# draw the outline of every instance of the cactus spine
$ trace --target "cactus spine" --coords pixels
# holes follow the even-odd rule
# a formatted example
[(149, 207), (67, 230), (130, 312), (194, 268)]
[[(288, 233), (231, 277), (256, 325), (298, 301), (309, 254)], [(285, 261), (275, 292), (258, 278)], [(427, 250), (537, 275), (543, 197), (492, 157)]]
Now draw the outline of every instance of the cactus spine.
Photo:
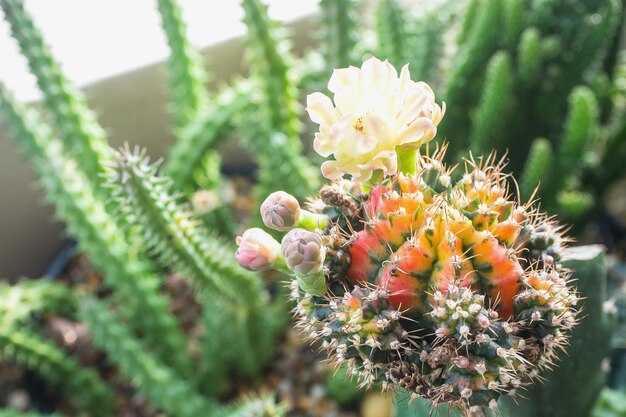
[[(557, 417), (561, 416), (584, 417), (588, 416), (605, 382), (606, 376), (600, 364), (609, 353), (610, 346), (606, 341), (610, 339), (615, 317), (604, 312), (603, 304), (606, 297), (606, 267), (603, 249), (599, 246), (582, 246), (563, 251), (562, 265), (572, 271), (572, 278), (583, 296), (581, 300), (582, 308), (585, 314), (580, 323), (572, 332), (567, 356), (561, 359), (560, 364), (556, 369), (544, 374), (546, 382), (530, 388), (517, 403), (507, 400), (501, 402), (503, 414), (513, 417), (529, 416), (538, 417)], [(577, 385), (584, 381), (585, 389), (580, 391)], [(581, 354), (585, 356), (585, 361), (580, 361)], [(575, 396), (564, 394), (576, 392)]]

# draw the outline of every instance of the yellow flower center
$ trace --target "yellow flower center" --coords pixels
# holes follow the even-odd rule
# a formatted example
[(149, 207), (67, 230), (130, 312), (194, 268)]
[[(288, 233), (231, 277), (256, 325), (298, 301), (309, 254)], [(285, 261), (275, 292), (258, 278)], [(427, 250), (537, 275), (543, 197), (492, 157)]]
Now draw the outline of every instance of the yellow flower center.
[(362, 117), (358, 117), (353, 125), (353, 128), (362, 134), (365, 135), (365, 131), (363, 123), (363, 119)]

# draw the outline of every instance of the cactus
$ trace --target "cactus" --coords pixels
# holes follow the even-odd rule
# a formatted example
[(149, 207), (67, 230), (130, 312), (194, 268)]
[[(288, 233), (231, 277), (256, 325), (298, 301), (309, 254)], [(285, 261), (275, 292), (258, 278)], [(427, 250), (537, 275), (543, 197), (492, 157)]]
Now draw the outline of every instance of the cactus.
[[(546, 0), (541, 2), (476, 0), (469, 2), (457, 41), (458, 47), (455, 57), (438, 65), (450, 68), (445, 78), (447, 90), (442, 97), (453, 110), (448, 116), (449, 123), (443, 127), (442, 136), (450, 138), (451, 157), (466, 156), (465, 148), (475, 152), (488, 152), (491, 145), (501, 152), (509, 150), (510, 164), (508, 169), (523, 179), (521, 196), (531, 196), (539, 182), (529, 173), (522, 174), (524, 167), (537, 168), (535, 162), (526, 162), (539, 157), (538, 147), (531, 147), (531, 138), (541, 137), (546, 139), (554, 150), (557, 173), (543, 178), (536, 194), (543, 199), (543, 207), (556, 212), (568, 220), (580, 219), (587, 213), (597, 214), (605, 184), (611, 183), (623, 170), (623, 164), (616, 163), (623, 139), (612, 126), (599, 124), (601, 120), (621, 120), (619, 106), (614, 107), (606, 92), (620, 84), (620, 72), (615, 47), (619, 42), (617, 29), (623, 16), (621, 2), (613, 0), (573, 3), (557, 0)], [(607, 61), (606, 74), (599, 64)], [(613, 178), (601, 173), (611, 169)], [(547, 155), (536, 161), (543, 163), (549, 159)], [(564, 126), (558, 125), (567, 118)]]
[(508, 115), (512, 111), (510, 100), (513, 88), (513, 80), (511, 74), (511, 60), (507, 53), (503, 52), (499, 52), (493, 56), (489, 62), (482, 96), (478, 105), (474, 121), (474, 129), (469, 139), (471, 150), (478, 154), (484, 153), (489, 147), (497, 144), (498, 140), (501, 136), (501, 132), (504, 126), (506, 126)]
[(359, 22), (357, 14), (357, 2), (354, 0), (320, 0), (321, 15), (322, 41), (324, 48), (324, 55), (327, 71), (331, 72), (334, 68), (345, 67), (355, 62), (355, 49), (357, 45), (356, 32)]
[(191, 373), (191, 363), (185, 354), (185, 340), (176, 321), (169, 311), (167, 299), (160, 294), (158, 278), (150, 270), (150, 265), (143, 261), (125, 239), (125, 233), (117, 227), (118, 222), (108, 214), (103, 203), (97, 199), (89, 182), (74, 161), (66, 157), (58, 140), (52, 138), (34, 112), (30, 112), (13, 101), (4, 90), (0, 90), (0, 113), (4, 115), (8, 125), (24, 152), (33, 162), (49, 200), (55, 204), (58, 216), (67, 222), (70, 233), (79, 239), (81, 249), (89, 254), (96, 267), (105, 273), (108, 285), (113, 287), (123, 309), (137, 331), (141, 332), (154, 347), (156, 354), (168, 363), (174, 364), (178, 371)]
[[(298, 292), (300, 325), (311, 330), (311, 336), (324, 340), (331, 355), (338, 363), (346, 361), (365, 385), (380, 381), (388, 387), (401, 387), (413, 395), (427, 397), (435, 403), (449, 403), (469, 409), (480, 406), (493, 406), (500, 395), (530, 383), (541, 369), (549, 366), (566, 343), (568, 330), (575, 324), (576, 293), (566, 284), (568, 277), (558, 262), (561, 238), (554, 233), (549, 250), (536, 250), (544, 240), (541, 229), (546, 219), (509, 200), (500, 167), (491, 158), (482, 164), (470, 164), (458, 184), (451, 181), (453, 173), (441, 165), (442, 152), (435, 158), (422, 157), (416, 174), (394, 178), (364, 195), (346, 193), (335, 198), (353, 202), (357, 209), (350, 213), (340, 206), (328, 205), (323, 211), (340, 213), (335, 221), (319, 233), (325, 244), (324, 274), (328, 292), (317, 286), (311, 291), (311, 274), (300, 272), (287, 256), (296, 252), (283, 239), (283, 256), (298, 278), (297, 282), (307, 295)], [(355, 230), (348, 235), (340, 230)]]
[[(398, 76), (389, 65), (372, 58), (360, 67), (336, 71), (341, 80), (333, 90), (336, 107), (318, 92), (308, 97), (310, 116), (321, 125), (314, 148), (325, 157), (348, 136), (355, 146), (376, 151), (361, 155), (354, 151), (349, 158), (335, 150), (335, 159), (322, 164), (322, 173), (334, 181), (309, 200), (305, 211), (326, 217), (324, 222), (297, 223), (302, 216), (298, 201), (282, 192), (274, 193), (263, 203), (261, 212), (268, 227), (287, 232), (281, 242), (281, 258), (271, 251), (277, 244), (271, 237), (256, 240), (259, 253), (274, 254), (257, 268), (288, 268), (294, 278), (291, 288), (298, 324), (313, 340), (320, 341), (334, 365), (345, 365), (364, 387), (381, 382), (383, 389), (404, 390), (411, 396), (427, 398), (435, 405), (446, 404), (463, 410), (467, 415), (497, 408), (497, 400), (504, 394), (515, 395), (519, 388), (530, 385), (542, 371), (551, 367), (567, 344), (570, 331), (576, 324), (578, 296), (560, 259), (567, 241), (562, 235), (561, 227), (528, 204), (523, 205), (510, 198), (503, 164), (492, 155), (479, 161), (468, 160), (460, 174), (444, 165), (445, 147), (431, 154), (417, 154), (418, 146), (435, 135), (417, 131), (417, 145), (405, 140), (394, 144), (388, 137), (396, 123), (403, 125), (405, 112), (440, 119), (434, 104), (424, 99), (418, 104), (406, 97), (421, 85), (407, 80), (408, 71)], [(348, 123), (336, 113), (351, 106), (359, 110), (364, 99), (375, 103), (364, 116), (350, 114), (357, 121)], [(384, 119), (387, 96), (396, 112)], [(333, 141), (324, 142), (327, 129), (333, 131)], [(388, 159), (382, 164), (377, 161), (383, 152)], [(352, 174), (353, 180), (342, 179), (342, 173)], [(367, 95), (362, 97), (363, 85), (368, 85)], [(248, 260), (241, 265), (255, 269)]]
[(81, 409), (87, 410), (95, 416), (110, 416), (113, 410), (113, 396), (111, 391), (104, 383), (94, 370), (82, 367), (74, 358), (69, 357), (60, 349), (28, 329), (9, 327), (2, 325), (0, 329), (0, 353), (3, 358), (12, 361), (40, 374), (71, 397), (75, 398)]
[(591, 417), (618, 417), (626, 414), (626, 394), (622, 391), (608, 389), (604, 389), (601, 394), (599, 399), (596, 403), (593, 410), (592, 409)]
[(206, 399), (196, 392), (193, 383), (178, 377), (176, 372), (157, 359), (147, 354), (147, 347), (133, 337), (127, 326), (123, 325), (122, 319), (107, 309), (105, 305), (93, 300), (86, 300), (81, 303), (80, 310), (80, 315), (87, 323), (93, 335), (96, 346), (100, 347), (109, 355), (110, 359), (119, 365), (123, 374), (130, 379), (134, 379), (142, 391), (154, 404), (169, 414), (185, 417), (204, 415), (210, 416), (217, 406), (214, 402)]
[(43, 105), (51, 116), (51, 120), (60, 137), (62, 145), (68, 154), (75, 158), (95, 186), (97, 193), (102, 193), (100, 174), (105, 172), (105, 165), (112, 157), (104, 132), (97, 122), (96, 117), (88, 108), (84, 96), (65, 78), (29, 15), (25, 12), (22, 0), (1, 0), (0, 5), (10, 26), (12, 35), (16, 39), (23, 54), (27, 59), (31, 72), (35, 75), (38, 85), (44, 96)]
[[(175, 197), (168, 193), (169, 186), (168, 178), (156, 176), (157, 166), (149, 164), (144, 152), (125, 148), (118, 154), (117, 161), (110, 173), (110, 185), (129, 224), (136, 226), (150, 250), (159, 257), (163, 265), (171, 265), (202, 291), (214, 292), (226, 298), (237, 307), (237, 312), (233, 317), (233, 329), (243, 325), (234, 349), (238, 351), (239, 371), (243, 374), (255, 374), (263, 364), (258, 358), (265, 356), (273, 343), (273, 334), (262, 326), (265, 304), (262, 283), (259, 276), (240, 269), (230, 258), (227, 245), (195, 224), (190, 213), (179, 207)], [(205, 303), (201, 295), (198, 300), (204, 304), (206, 314), (213, 314), (214, 307), (211, 301)], [(243, 344), (247, 337), (257, 339), (256, 349), (248, 348)]]
[(205, 89), (208, 79), (208, 75), (204, 69), (201, 57), (197, 50), (188, 42), (186, 29), (181, 10), (176, 0), (159, 0), (157, 3), (166, 37), (171, 50), (171, 54), (168, 60), (170, 80), (171, 102), (171, 107), (174, 118), (174, 123), (177, 129), (184, 128), (197, 117), (197, 113), (207, 105), (209, 101), (208, 93)]
[(23, 280), (14, 285), (0, 284), (0, 300), (2, 300), (0, 307), (0, 326), (16, 326), (24, 324), (37, 315), (47, 312), (52, 312), (70, 315), (74, 313), (76, 306), (76, 301), (73, 293), (63, 286), (44, 279), (38, 280)]
[(245, 12), (244, 21), (248, 27), (248, 51), (251, 62), (251, 70), (254, 80), (259, 83), (259, 94), (257, 105), (260, 109), (259, 120), (253, 120), (252, 126), (248, 117), (243, 122), (245, 142), (259, 158), (260, 171), (259, 180), (260, 186), (259, 195), (266, 195), (281, 182), (288, 191), (295, 193), (307, 193), (317, 186), (317, 177), (309, 161), (301, 156), (301, 145), (298, 135), (300, 131), (299, 113), (300, 106), (297, 100), (297, 91), (289, 46), (277, 24), (269, 19), (266, 6), (258, 0), (242, 0), (242, 6)]
[(223, 244), (219, 239), (205, 235), (204, 231), (194, 225), (191, 213), (180, 208), (175, 198), (168, 192), (169, 186), (167, 177), (156, 176), (157, 165), (151, 165), (142, 150), (131, 151), (127, 146), (118, 153), (116, 162), (109, 174), (109, 184), (129, 224), (137, 226), (149, 249), (160, 256), (164, 264), (173, 265), (196, 285), (213, 291), (217, 291), (233, 300), (241, 300), (242, 295), (248, 303), (260, 294), (260, 280), (252, 274), (243, 273), (235, 264), (229, 264)]
[[(563, 369), (547, 375), (548, 384), (525, 393), (537, 404), (561, 404), (554, 414), (588, 410), (603, 376), (597, 372), (608, 329), (597, 313), (601, 287), (580, 286), (584, 305), (583, 323), (568, 336), (575, 321), (577, 292), (569, 284), (565, 267), (598, 280), (603, 273), (596, 258), (571, 264), (561, 226), (508, 193), (505, 170), (521, 174), (519, 197), (523, 201), (541, 198), (542, 206), (572, 221), (599, 212), (602, 192), (625, 171), (624, 62), (618, 59), (623, 12), (620, 0), (574, 1), (472, 0), (448, 3), (417, 16), (394, 0), (379, 0), (374, 40), (369, 36), (368, 19), (354, 16), (361, 3), (353, 0), (321, 1), (323, 55), (311, 53), (296, 61), (281, 28), (270, 20), (262, 0), (242, 0), (251, 76), (210, 94), (201, 57), (188, 41), (181, 11), (175, 0), (157, 0), (170, 49), (170, 102), (176, 139), (160, 175), (146, 161), (127, 152), (117, 161), (84, 97), (63, 75), (20, 0), (0, 0), (0, 5), (44, 96), (42, 112), (51, 129), (1, 92), (0, 107), (12, 131), (37, 169), (48, 196), (114, 292), (106, 305), (88, 298), (81, 310), (101, 346), (156, 407), (169, 414), (218, 417), (282, 415), (270, 395), (223, 408), (213, 398), (228, 386), (228, 377), (253, 377), (272, 356), (272, 347), (286, 320), (286, 303), (280, 302), (281, 290), (265, 292), (259, 276), (234, 267), (228, 246), (214, 234), (234, 235), (237, 227), (223, 204), (193, 217), (182, 204), (200, 190), (218, 193), (222, 182), (217, 144), (238, 137), (259, 163), (257, 196), (267, 197), (259, 218), (274, 235), (254, 229), (239, 236), (236, 259), (249, 270), (277, 269), (292, 276), (298, 323), (330, 352), (333, 360), (351, 368), (362, 385), (402, 390), (407, 398), (422, 396), (480, 414), (497, 400), (507, 410), (511, 403), (501, 399), (529, 384), (536, 374), (557, 360), (555, 353), (569, 337), (572, 357), (563, 360)], [(394, 143), (376, 148), (376, 161), (362, 132), (381, 126), (380, 119), (353, 120), (338, 133), (354, 128), (355, 136), (331, 134), (326, 105), (318, 96), (308, 103), (309, 114), (323, 125), (314, 150), (327, 157), (321, 173), (334, 179), (301, 207), (302, 197), (319, 189), (318, 173), (302, 152), (298, 89), (306, 90), (336, 67), (352, 64), (363, 53), (386, 56), (396, 65), (407, 63), (419, 77), (441, 86), (449, 111), (439, 136), (449, 139), (448, 160), (474, 153), (461, 171), (445, 168), (443, 147), (419, 156), (416, 148), (433, 139), (444, 111), (428, 88), (397, 105), (432, 103), (393, 126), (397, 112), (385, 113), (384, 139)], [(97, 409), (99, 380), (90, 370), (79, 367), (36, 334), (33, 318), (49, 310), (74, 317), (76, 299), (55, 285), (22, 283), (0, 287), (0, 293), (17, 301), (2, 305), (0, 321), (8, 353), (21, 349), (16, 359), (27, 366), (47, 360), (50, 381), (71, 369), (68, 385), (86, 378), (85, 390), (75, 395), (84, 410)], [(162, 271), (174, 269), (192, 282), (196, 299), (202, 306), (203, 340), (189, 347), (160, 290), (160, 278), (148, 255), (154, 255)], [(593, 376), (584, 394), (565, 398), (560, 388), (584, 371)], [(509, 148), (510, 164), (505, 168), (488, 154), (494, 145), (501, 153)], [(591, 359), (577, 370), (570, 367), (584, 343)], [(345, 115), (353, 111), (340, 105), (331, 109)], [(458, 4), (465, 10), (456, 27)]]
[(378, 48), (381, 57), (389, 60), (392, 64), (397, 66), (407, 61), (408, 47), (408, 38), (404, 11), (398, 4), (397, 0), (382, 0), (377, 3), (376, 19), (378, 38), (379, 43)]
[(216, 147), (220, 140), (226, 137), (232, 124), (233, 115), (245, 108), (248, 96), (252, 92), (253, 86), (250, 82), (241, 82), (217, 95), (213, 103), (203, 110), (199, 112), (196, 118), (178, 131), (178, 140), (171, 148), (163, 168), (163, 173), (172, 179), (172, 189), (177, 190), (187, 191), (194, 188), (194, 174), (206, 156), (208, 151)]

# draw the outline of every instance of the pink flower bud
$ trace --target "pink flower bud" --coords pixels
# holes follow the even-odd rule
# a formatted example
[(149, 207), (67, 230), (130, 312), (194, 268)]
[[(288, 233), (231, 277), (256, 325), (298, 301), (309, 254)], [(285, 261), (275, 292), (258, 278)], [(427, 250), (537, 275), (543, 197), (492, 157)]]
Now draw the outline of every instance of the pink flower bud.
[(319, 273), (322, 269), (325, 256), (325, 247), (320, 236), (316, 233), (297, 228), (292, 230), (283, 237), (281, 247), (282, 255), (288, 267), (298, 276), (310, 276)]
[(286, 231), (292, 228), (298, 220), (300, 213), (300, 206), (296, 198), (289, 194), (283, 191), (278, 191), (269, 195), (262, 204), (260, 210), (263, 221), (266, 226), (272, 229), (280, 231)]
[(259, 228), (252, 228), (245, 231), (242, 236), (237, 237), (236, 242), (239, 247), (235, 255), (237, 262), (243, 267), (249, 270), (264, 270), (270, 268), (275, 259), (280, 256), (280, 245), (271, 235)]

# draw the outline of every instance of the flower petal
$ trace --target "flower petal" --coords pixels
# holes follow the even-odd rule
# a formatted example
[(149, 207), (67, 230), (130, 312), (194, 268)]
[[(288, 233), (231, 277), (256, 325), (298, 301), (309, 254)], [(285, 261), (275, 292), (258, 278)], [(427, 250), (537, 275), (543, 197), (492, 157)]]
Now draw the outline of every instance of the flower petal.
[(322, 163), (321, 168), (322, 175), (326, 178), (332, 180), (336, 180), (342, 178), (343, 172), (339, 169), (337, 161), (331, 160), (330, 161), (326, 161)]
[(312, 121), (318, 124), (332, 124), (337, 118), (337, 112), (333, 105), (333, 104), (329, 97), (319, 92), (315, 92), (307, 96), (307, 104), (306, 109)]
[(355, 85), (360, 76), (360, 71), (357, 67), (349, 66), (351, 67), (340, 69), (335, 69), (332, 74), (328, 84), (328, 88), (330, 92), (336, 93), (340, 90), (344, 88), (348, 88)]

